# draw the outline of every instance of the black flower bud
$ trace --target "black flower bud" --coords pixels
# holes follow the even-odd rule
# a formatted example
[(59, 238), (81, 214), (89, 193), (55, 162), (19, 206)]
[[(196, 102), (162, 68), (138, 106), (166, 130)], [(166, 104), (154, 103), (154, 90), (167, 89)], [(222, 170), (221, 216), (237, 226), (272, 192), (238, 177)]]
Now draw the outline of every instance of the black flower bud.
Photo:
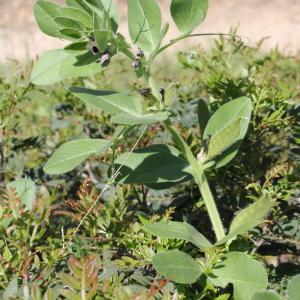
[(100, 64), (104, 67), (107, 66), (110, 62), (111, 61), (111, 57), (112, 57), (110, 53), (105, 53), (101, 56), (100, 60)]
[(152, 92), (151, 88), (142, 88), (144, 89), (139, 90), (139, 92), (142, 96), (146, 97)]
[(165, 89), (164, 88), (160, 88), (160, 90), (159, 91), (162, 97), (162, 102), (166, 101), (165, 100)]
[(100, 52), (99, 51), (98, 47), (94, 46), (92, 48), (92, 52), (95, 56), (96, 55)]
[(144, 58), (145, 55), (142, 49), (140, 48), (138, 48), (137, 55), (136, 53), (137, 57), (142, 58)]
[(138, 59), (137, 59), (133, 61), (132, 66), (133, 68), (138, 69), (141, 65), (141, 61)]

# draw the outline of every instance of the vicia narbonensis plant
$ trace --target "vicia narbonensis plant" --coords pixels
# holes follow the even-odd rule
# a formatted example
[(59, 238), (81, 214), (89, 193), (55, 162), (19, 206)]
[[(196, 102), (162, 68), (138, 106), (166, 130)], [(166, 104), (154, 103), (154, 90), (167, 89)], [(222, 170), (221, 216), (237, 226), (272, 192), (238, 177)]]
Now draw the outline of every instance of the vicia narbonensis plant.
[[(201, 136), (201, 152), (195, 155), (171, 121), (176, 114), (172, 107), (172, 90), (176, 87), (173, 83), (164, 91), (160, 91), (151, 75), (152, 66), (157, 56), (178, 41), (197, 35), (191, 32), (205, 19), (208, 8), (208, 0), (172, 0), (170, 8), (172, 17), (180, 32), (178, 37), (164, 44), (164, 40), (170, 26), (162, 22), (160, 7), (155, 0), (128, 0), (128, 23), (131, 40), (138, 50), (132, 51), (132, 46), (118, 30), (119, 18), (116, 7), (111, 0), (66, 0), (66, 6), (43, 0), (37, 0), (35, 7), (35, 15), (40, 29), (48, 35), (69, 41), (69, 45), (64, 48), (50, 51), (40, 57), (34, 67), (32, 74), (32, 82), (39, 85), (52, 84), (66, 78), (91, 75), (99, 72), (101, 68), (109, 66), (111, 60), (118, 53), (122, 53), (129, 58), (138, 77), (143, 77), (147, 86), (141, 93), (151, 100), (151, 105), (144, 102), (143, 96), (133, 96), (114, 91), (93, 90), (81, 87), (69, 87), (70, 92), (86, 103), (111, 115), (111, 121), (119, 126), (111, 140), (95, 139), (81, 139), (68, 142), (59, 147), (45, 165), (45, 171), (49, 174), (60, 174), (70, 171), (90, 156), (112, 149), (111, 173), (115, 175), (109, 184), (142, 184), (154, 189), (162, 189), (189, 180), (194, 180), (199, 187), (216, 236), (216, 243), (212, 243), (192, 226), (184, 222), (163, 221), (145, 225), (145, 229), (153, 235), (164, 238), (184, 240), (193, 244), (205, 253), (206, 259), (195, 259), (186, 253), (178, 250), (173, 250), (155, 254), (152, 259), (153, 264), (157, 271), (175, 282), (189, 284), (196, 282), (202, 275), (214, 285), (224, 287), (230, 282), (234, 287), (234, 300), (250, 300), (256, 292), (267, 287), (267, 275), (263, 267), (249, 255), (241, 252), (230, 252), (226, 254), (220, 250), (222, 245), (262, 223), (271, 206), (270, 200), (264, 196), (237, 214), (226, 234), (212, 193), (207, 178), (207, 172), (215, 168), (221, 168), (234, 159), (245, 136), (250, 122), (252, 107), (251, 100), (245, 96), (223, 104), (212, 116), (207, 104), (199, 99), (198, 111)], [(130, 131), (139, 126), (146, 126), (160, 122), (169, 133), (174, 141), (174, 146), (163, 144), (156, 144), (125, 153), (116, 157), (116, 149)]]

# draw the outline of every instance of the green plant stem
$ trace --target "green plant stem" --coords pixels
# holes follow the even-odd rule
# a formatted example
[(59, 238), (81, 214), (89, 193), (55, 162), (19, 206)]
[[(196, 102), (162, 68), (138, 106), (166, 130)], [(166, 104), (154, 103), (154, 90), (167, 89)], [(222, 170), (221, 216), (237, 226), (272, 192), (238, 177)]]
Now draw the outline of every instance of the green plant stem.
[(186, 158), (190, 164), (192, 169), (191, 172), (196, 182), (199, 187), (201, 193), (206, 207), (215, 233), (218, 241), (222, 239), (225, 235), (224, 229), (212, 194), (206, 177), (203, 171), (201, 166), (191, 151), (189, 147), (184, 140), (173, 126), (169, 120), (165, 121), (165, 125), (168, 130), (171, 134), (177, 146), (183, 153)]
[[(177, 146), (182, 152), (185, 157), (189, 163), (191, 167), (190, 173), (192, 174), (197, 184), (198, 185), (208, 212), (209, 216), (211, 222), (218, 241), (222, 239), (225, 235), (224, 229), (212, 194), (206, 177), (204, 173), (201, 165), (200, 165), (185, 141), (177, 131), (172, 124), (170, 120), (166, 120), (164, 123), (167, 129), (170, 133), (173, 139)], [(144, 78), (149, 85), (149, 77), (144, 75)]]
[(214, 231), (216, 235), (218, 241), (225, 237), (225, 234), (222, 222), (221, 221), (220, 216), (215, 203), (209, 184), (205, 175), (203, 171), (202, 173), (197, 180), (198, 185), (201, 193), (208, 212), (211, 221), (213, 226)]

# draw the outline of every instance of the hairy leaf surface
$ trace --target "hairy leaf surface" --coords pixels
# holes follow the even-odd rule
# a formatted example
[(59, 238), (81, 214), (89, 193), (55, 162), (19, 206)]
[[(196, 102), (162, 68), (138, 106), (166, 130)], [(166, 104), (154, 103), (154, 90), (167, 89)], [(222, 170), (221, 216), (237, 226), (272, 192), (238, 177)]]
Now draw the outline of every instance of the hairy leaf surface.
[[(237, 133), (235, 129), (234, 131), (235, 134), (228, 133), (228, 139), (226, 143), (227, 149), (222, 154), (215, 158), (215, 167), (219, 168), (227, 164), (231, 160), (232, 160), (237, 153), (240, 146), (246, 134), (249, 125), (251, 114), (252, 108), (252, 104), (250, 99), (246, 97), (241, 97), (231, 101), (221, 106), (211, 117), (208, 122), (204, 132), (203, 139), (206, 140), (212, 140), (212, 141), (222, 134), (223, 137), (229, 129), (233, 130), (232, 126), (236, 123), (237, 129), (239, 126), (240, 133), (236, 139), (234, 136)], [(237, 120), (240, 120), (240, 126), (237, 121)]]
[(215, 265), (212, 271), (213, 275), (209, 279), (214, 285), (224, 287), (231, 282), (233, 285), (233, 296), (235, 300), (251, 300), (252, 296), (257, 292), (266, 288), (268, 283), (268, 279), (266, 271), (260, 263), (249, 255), (241, 252), (231, 252), (221, 257), (221, 261)]
[(75, 87), (71, 87), (70, 90), (74, 95), (78, 97), (83, 101), (88, 104), (98, 108), (106, 112), (114, 115), (118, 114), (141, 115), (142, 111), (141, 103), (138, 98), (117, 92), (113, 91), (109, 91), (95, 90), (83, 88)]
[(186, 160), (181, 157), (179, 151), (173, 147), (166, 145), (162, 145), (158, 144), (135, 150), (133, 153), (124, 153), (117, 158), (115, 162), (118, 165), (123, 165), (120, 170), (120, 174), (117, 179), (120, 183), (129, 184), (165, 183), (180, 182), (191, 177), (185, 170), (189, 165)]
[(282, 299), (276, 292), (272, 291), (261, 291), (254, 294), (251, 300), (282, 300)]
[(235, 237), (240, 234), (242, 234), (252, 229), (258, 225), (264, 222), (264, 219), (270, 211), (272, 207), (271, 199), (267, 196), (264, 196), (238, 213), (233, 220), (230, 227), (229, 234), (227, 235), (221, 240), (216, 244), (219, 245), (225, 242)]
[(155, 0), (149, 0), (145, 1), (141, 0), (128, 0), (128, 23), (130, 36), (134, 44), (136, 44), (146, 51), (153, 51), (158, 45), (160, 41), (161, 35), (161, 28), (162, 22), (160, 9)]
[(149, 125), (155, 123), (164, 121), (168, 119), (170, 115), (171, 114), (167, 112), (163, 112), (161, 113), (154, 113), (143, 115), (137, 115), (123, 114), (117, 115), (112, 117), (112, 121), (119, 124), (128, 125)]
[(111, 143), (110, 141), (98, 139), (78, 139), (66, 143), (59, 147), (54, 153), (48, 161), (44, 167), (45, 172), (52, 175), (65, 173), (75, 168), (86, 159), (90, 156), (97, 153), (103, 152), (108, 149)]
[(192, 243), (201, 249), (203, 249), (211, 246), (211, 243), (198, 231), (191, 225), (185, 222), (181, 222), (169, 221), (170, 222), (163, 221), (159, 222), (145, 225), (145, 229), (152, 234), (159, 237), (173, 239), (179, 239), (187, 241)]
[(167, 278), (177, 283), (187, 284), (191, 284), (197, 281), (202, 273), (202, 269), (200, 265), (192, 257), (185, 253), (178, 250), (172, 250), (167, 252), (154, 255), (152, 259), (153, 264), (156, 270), (161, 274)]
[(89, 76), (94, 74), (100, 71), (101, 67), (95, 62), (96, 58), (91, 54), (84, 51), (70, 51), (62, 49), (54, 49), (56, 50), (51, 50), (41, 55), (35, 64), (31, 74), (31, 82), (37, 85), (50, 85), (54, 83), (58, 82), (64, 79), (83, 76)]

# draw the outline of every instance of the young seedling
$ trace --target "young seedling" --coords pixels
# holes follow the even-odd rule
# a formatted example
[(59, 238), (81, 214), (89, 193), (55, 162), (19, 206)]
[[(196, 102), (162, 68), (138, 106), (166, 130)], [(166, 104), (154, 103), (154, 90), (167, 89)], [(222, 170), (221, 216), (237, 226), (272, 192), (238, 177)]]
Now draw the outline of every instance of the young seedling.
[[(243, 97), (227, 102), (211, 115), (207, 104), (199, 99), (198, 114), (202, 148), (200, 153), (193, 153), (172, 122), (175, 114), (171, 107), (176, 84), (171, 84), (167, 90), (160, 90), (153, 79), (151, 71), (156, 57), (169, 47), (181, 40), (202, 34), (191, 34), (194, 30), (205, 18), (208, 8), (208, 0), (172, 0), (170, 9), (172, 17), (180, 33), (178, 37), (164, 44), (164, 40), (170, 25), (163, 23), (159, 6), (155, 0), (128, 0), (128, 26), (131, 40), (138, 50), (133, 52), (131, 43), (118, 31), (119, 16), (112, 0), (66, 0), (66, 6), (43, 0), (37, 0), (35, 7), (35, 14), (39, 27), (44, 33), (57, 38), (68, 40), (72, 42), (63, 49), (58, 49), (47, 52), (38, 59), (32, 73), (32, 82), (39, 85), (52, 84), (66, 78), (91, 75), (110, 65), (111, 60), (118, 53), (123, 53), (131, 60), (133, 69), (139, 77), (144, 78), (146, 88), (141, 91), (140, 96), (134, 96), (112, 91), (95, 90), (79, 87), (69, 87), (70, 92), (86, 103), (111, 115), (111, 121), (119, 125), (116, 133), (111, 140), (93, 139), (83, 139), (67, 142), (57, 149), (44, 167), (46, 174), (61, 174), (69, 171), (76, 167), (87, 158), (111, 148), (113, 153), (112, 168), (119, 171), (113, 183), (124, 184), (141, 184), (156, 189), (165, 188), (189, 180), (194, 180), (198, 186), (203, 198), (216, 238), (215, 244), (209, 241), (191, 225), (183, 222), (162, 222), (145, 225), (145, 230), (158, 237), (184, 240), (193, 244), (206, 254), (206, 260), (196, 260), (187, 254), (177, 249), (156, 254), (152, 260), (157, 271), (169, 279), (179, 283), (190, 284), (196, 282), (203, 274), (213, 285), (225, 287), (229, 282), (234, 285), (234, 300), (250, 300), (256, 292), (267, 287), (267, 275), (263, 267), (248, 254), (237, 252), (222, 253), (226, 250), (222, 245), (262, 223), (271, 206), (268, 196), (264, 196), (236, 215), (227, 234), (225, 230), (207, 179), (207, 172), (212, 169), (221, 168), (234, 159), (245, 136), (251, 119), (252, 103), (248, 97)], [(142, 126), (160, 122), (172, 137), (175, 145), (156, 144), (125, 153), (116, 157), (116, 149), (132, 129)], [(151, 107), (144, 107), (143, 98), (151, 99)]]

